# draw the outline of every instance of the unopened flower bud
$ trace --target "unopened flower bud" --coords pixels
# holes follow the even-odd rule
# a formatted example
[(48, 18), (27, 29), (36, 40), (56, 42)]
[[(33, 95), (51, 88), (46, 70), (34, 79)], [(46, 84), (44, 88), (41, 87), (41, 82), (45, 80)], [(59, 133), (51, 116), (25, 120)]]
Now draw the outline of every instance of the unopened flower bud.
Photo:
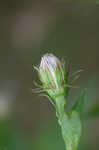
[(41, 59), (41, 62), (38, 68), (36, 67), (35, 67), (38, 72), (40, 80), (41, 81), (43, 90), (45, 90), (48, 94), (50, 96), (55, 99), (58, 95), (63, 95), (65, 92), (65, 88), (66, 90), (65, 86), (66, 82), (65, 78), (66, 72), (64, 70), (64, 66), (63, 62), (60, 61), (57, 57), (52, 54), (47, 54), (49, 53), (45, 54)]
[(39, 70), (40, 78), (43, 84), (48, 88), (55, 88), (53, 89), (58, 90), (60, 89), (64, 79), (64, 74), (62, 66), (62, 64), (58, 58), (52, 54), (46, 54), (42, 57), (41, 62), (39, 68)]

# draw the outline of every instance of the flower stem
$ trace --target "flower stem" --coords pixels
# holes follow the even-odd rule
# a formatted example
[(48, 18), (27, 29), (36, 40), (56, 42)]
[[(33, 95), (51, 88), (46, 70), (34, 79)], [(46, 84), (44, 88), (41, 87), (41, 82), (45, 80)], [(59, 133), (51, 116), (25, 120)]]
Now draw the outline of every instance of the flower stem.
[(58, 114), (58, 120), (61, 122), (63, 115), (65, 112), (66, 103), (66, 99), (65, 99), (64, 95), (57, 97), (56, 100), (56, 110)]

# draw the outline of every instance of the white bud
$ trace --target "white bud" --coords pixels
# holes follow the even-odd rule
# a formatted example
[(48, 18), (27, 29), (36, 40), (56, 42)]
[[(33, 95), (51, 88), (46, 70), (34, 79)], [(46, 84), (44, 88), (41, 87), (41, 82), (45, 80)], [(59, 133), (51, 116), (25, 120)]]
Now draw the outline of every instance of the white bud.
[(46, 82), (46, 73), (48, 77), (47, 81), (48, 80), (50, 80), (51, 83), (53, 81), (55, 86), (53, 87), (56, 87), (58, 89), (59, 88), (58, 79), (57, 80), (58, 74), (60, 74), (62, 79), (64, 78), (62, 64), (58, 58), (52, 54), (47, 54), (49, 53), (46, 54), (42, 57), (41, 62), (39, 68), (39, 72), (41, 77), (44, 82)]

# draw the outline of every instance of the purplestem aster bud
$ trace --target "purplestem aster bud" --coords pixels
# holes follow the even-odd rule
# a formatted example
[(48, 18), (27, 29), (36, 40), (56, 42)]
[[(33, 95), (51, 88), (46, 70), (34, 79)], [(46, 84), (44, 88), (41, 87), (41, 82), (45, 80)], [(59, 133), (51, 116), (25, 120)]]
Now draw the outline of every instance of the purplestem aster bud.
[(39, 68), (39, 72), (40, 78), (43, 84), (46, 85), (47, 88), (54, 88), (56, 91), (60, 89), (62, 84), (64, 80), (64, 74), (62, 66), (62, 64), (58, 58), (52, 54), (46, 54), (42, 57), (41, 62)]

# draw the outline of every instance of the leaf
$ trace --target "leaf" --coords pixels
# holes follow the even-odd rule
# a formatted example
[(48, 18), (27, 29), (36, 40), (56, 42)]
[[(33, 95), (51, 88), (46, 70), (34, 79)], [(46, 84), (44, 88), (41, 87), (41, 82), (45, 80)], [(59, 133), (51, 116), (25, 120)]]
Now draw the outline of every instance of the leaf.
[(87, 113), (87, 118), (96, 117), (94, 118), (99, 117), (99, 105), (95, 106)]
[(86, 94), (86, 90), (85, 88), (77, 100), (73, 108), (73, 110), (75, 110), (79, 113), (81, 120), (82, 118), (84, 113), (85, 105), (85, 100)]
[(79, 143), (82, 129), (81, 122), (79, 116), (79, 115), (76, 111), (72, 111), (72, 114), (71, 112), (70, 116), (65, 113), (64, 113), (61, 124), (63, 138), (65, 142), (66, 146), (66, 149), (69, 150), (77, 150)]

